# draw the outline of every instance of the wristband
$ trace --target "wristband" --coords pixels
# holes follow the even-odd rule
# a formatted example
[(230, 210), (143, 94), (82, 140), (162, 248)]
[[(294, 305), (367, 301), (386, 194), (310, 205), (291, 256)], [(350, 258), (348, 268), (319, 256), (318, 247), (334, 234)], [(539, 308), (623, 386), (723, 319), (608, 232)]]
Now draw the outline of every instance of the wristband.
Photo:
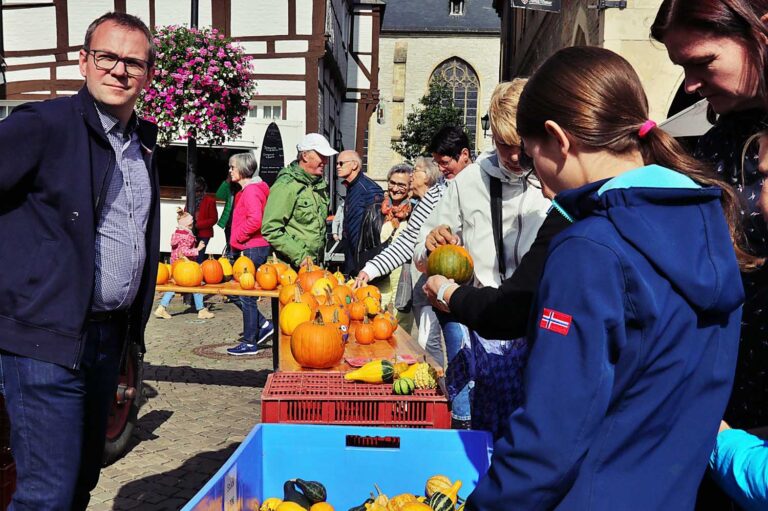
[(446, 308), (449, 308), (449, 304), (445, 301), (444, 297), (447, 290), (452, 286), (456, 285), (453, 279), (447, 279), (439, 288), (437, 294), (437, 300), (440, 304)]

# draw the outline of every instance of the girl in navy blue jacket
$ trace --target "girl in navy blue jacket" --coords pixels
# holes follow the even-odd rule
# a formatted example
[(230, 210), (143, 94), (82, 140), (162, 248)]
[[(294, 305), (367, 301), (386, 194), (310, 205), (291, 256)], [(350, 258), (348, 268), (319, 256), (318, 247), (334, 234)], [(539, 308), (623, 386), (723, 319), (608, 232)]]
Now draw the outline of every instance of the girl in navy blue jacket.
[(524, 405), (511, 416), (508, 432), (496, 442), (491, 467), (467, 500), (467, 509), (500, 510), (691, 510), (733, 382), (743, 297), (739, 266), (754, 267), (757, 261), (740, 248), (741, 236), (735, 226), (736, 204), (734, 193), (648, 119), (647, 100), (634, 70), (624, 58), (601, 48), (574, 47), (561, 50), (545, 62), (524, 88), (516, 124), (542, 185), (556, 194), (554, 205), (573, 224), (552, 240), (535, 302), (529, 336), (533, 346), (526, 371)]

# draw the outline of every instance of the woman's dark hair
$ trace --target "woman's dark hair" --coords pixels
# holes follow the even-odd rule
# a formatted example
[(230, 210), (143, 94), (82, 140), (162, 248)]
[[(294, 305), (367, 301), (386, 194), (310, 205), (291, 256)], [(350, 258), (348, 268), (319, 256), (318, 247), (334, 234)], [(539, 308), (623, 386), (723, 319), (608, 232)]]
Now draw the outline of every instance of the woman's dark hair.
[(84, 48), (87, 50), (92, 50), (90, 43), (96, 29), (105, 22), (110, 21), (124, 28), (141, 32), (146, 36), (149, 44), (149, 48), (147, 60), (151, 68), (156, 60), (156, 50), (153, 38), (149, 29), (145, 23), (139, 18), (133, 15), (121, 12), (107, 12), (92, 22), (87, 29), (84, 42)]
[(763, 38), (768, 36), (768, 29), (760, 18), (768, 12), (768, 0), (663, 0), (651, 28), (651, 36), (662, 44), (670, 31), (687, 30), (695, 30), (713, 34), (718, 37), (735, 38), (746, 44), (753, 65), (750, 72), (756, 75), (744, 77), (751, 81), (757, 78), (759, 96), (768, 106), (768, 81), (766, 75), (768, 68), (768, 52)]
[(762, 262), (743, 249), (743, 234), (740, 227), (738, 201), (734, 191), (720, 180), (709, 167), (690, 156), (677, 141), (661, 129), (654, 127), (641, 139), (638, 130), (648, 119), (648, 101), (636, 72), (625, 59), (609, 50), (595, 47), (571, 47), (560, 50), (544, 62), (529, 81), (522, 93), (517, 115), (517, 128), (521, 136), (539, 139), (546, 138), (545, 121), (551, 120), (557, 123), (573, 141), (585, 147), (606, 150), (616, 154), (623, 154), (635, 150), (640, 151), (645, 164), (659, 164), (684, 174), (703, 186), (717, 187), (722, 190), (721, 203), (725, 214), (740, 266), (745, 269), (753, 269)]
[(468, 136), (462, 127), (448, 125), (441, 128), (432, 138), (428, 148), (428, 152), (450, 157), (457, 160), (460, 156), (463, 149), (471, 151)]

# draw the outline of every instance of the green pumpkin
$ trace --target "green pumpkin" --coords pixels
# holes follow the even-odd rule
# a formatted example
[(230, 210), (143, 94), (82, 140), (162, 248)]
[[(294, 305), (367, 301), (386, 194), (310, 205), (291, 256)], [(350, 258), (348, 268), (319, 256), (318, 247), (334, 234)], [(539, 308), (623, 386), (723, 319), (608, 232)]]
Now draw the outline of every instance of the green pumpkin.
[(400, 395), (408, 395), (412, 394), (415, 388), (415, 382), (410, 378), (405, 377), (396, 380), (393, 384), (393, 390), (395, 394)]
[(326, 489), (323, 484), (315, 481), (307, 481), (298, 478), (294, 480), (295, 483), (303, 493), (313, 504), (319, 502), (324, 502), (327, 497)]
[(431, 252), (427, 261), (427, 272), (429, 276), (436, 275), (442, 275), (460, 284), (464, 284), (470, 281), (473, 277), (474, 267), (472, 257), (465, 248), (455, 245), (441, 245)]

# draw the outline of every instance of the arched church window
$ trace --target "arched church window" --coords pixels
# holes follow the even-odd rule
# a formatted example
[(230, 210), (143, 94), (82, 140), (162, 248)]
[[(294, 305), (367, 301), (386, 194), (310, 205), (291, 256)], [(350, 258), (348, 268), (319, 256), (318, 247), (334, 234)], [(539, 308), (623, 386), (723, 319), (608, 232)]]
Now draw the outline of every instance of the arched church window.
[(464, 121), (470, 136), (470, 140), (476, 140), (479, 81), (477, 74), (467, 62), (457, 57), (453, 57), (440, 64), (434, 71), (429, 81), (440, 79), (446, 83), (453, 93), (454, 105), (464, 113)]

